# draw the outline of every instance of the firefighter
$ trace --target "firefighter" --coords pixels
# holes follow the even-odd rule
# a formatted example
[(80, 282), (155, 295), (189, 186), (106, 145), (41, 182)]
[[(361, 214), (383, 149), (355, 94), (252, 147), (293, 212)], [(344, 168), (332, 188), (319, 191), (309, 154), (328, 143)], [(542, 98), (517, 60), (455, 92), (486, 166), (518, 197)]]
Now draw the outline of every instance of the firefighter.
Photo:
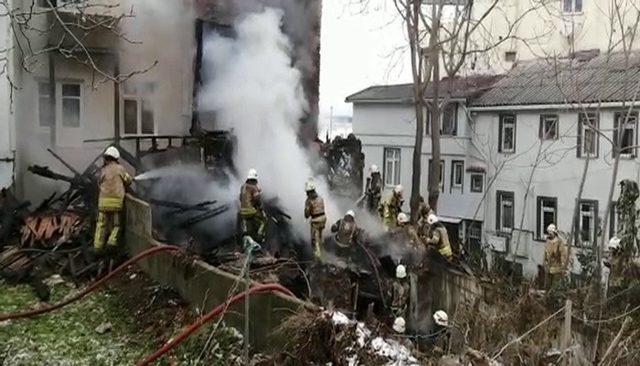
[(546, 288), (550, 289), (560, 284), (563, 280), (567, 273), (568, 257), (568, 249), (566, 243), (559, 237), (556, 225), (552, 223), (547, 228), (547, 239), (545, 245), (543, 264), (546, 274)]
[(464, 340), (464, 335), (455, 327), (450, 324), (448, 314), (442, 310), (437, 310), (433, 315), (434, 326), (427, 339), (427, 344), (431, 347), (433, 352), (437, 354), (459, 354), (464, 351), (465, 347)]
[(430, 226), (428, 234), (426, 239), (427, 249), (434, 248), (442, 257), (448, 261), (451, 261), (453, 258), (453, 254), (447, 230), (439, 221), (438, 217), (434, 214), (430, 214), (427, 218), (427, 224)]
[(310, 225), (311, 241), (316, 257), (321, 257), (321, 245), (323, 241), (322, 234), (326, 224), (327, 219), (325, 213), (324, 200), (317, 194), (315, 184), (311, 179), (305, 183), (305, 189), (307, 196), (305, 203), (304, 215), (306, 219), (310, 219)]
[(359, 240), (360, 230), (357, 226), (355, 220), (355, 214), (353, 210), (348, 210), (344, 217), (332, 225), (331, 230), (332, 233), (335, 233), (335, 239), (338, 245), (345, 247), (354, 244), (354, 240)]
[(397, 216), (396, 223), (396, 229), (394, 229), (394, 233), (403, 236), (403, 239), (409, 242), (415, 247), (419, 246), (422, 242), (415, 227), (410, 223), (410, 219), (408, 215), (404, 212), (400, 212)]
[(372, 214), (377, 209), (380, 203), (381, 195), (383, 186), (380, 171), (378, 166), (374, 164), (370, 166), (371, 175), (369, 179), (366, 195), (367, 195), (367, 208)]
[(249, 169), (247, 176), (246, 182), (242, 185), (240, 195), (240, 212), (241, 232), (242, 236), (249, 236), (255, 241), (259, 243), (263, 243), (266, 226), (266, 218), (262, 209), (261, 190), (258, 186), (258, 172), (254, 169)]
[(392, 194), (379, 206), (379, 213), (382, 219), (385, 231), (389, 231), (395, 228), (397, 223), (397, 216), (401, 211), (403, 204), (403, 188), (401, 185), (397, 185), (393, 190)]
[(405, 265), (399, 264), (396, 268), (395, 278), (391, 285), (390, 292), (390, 298), (392, 299), (391, 308), (392, 315), (397, 318), (400, 317), (405, 317), (408, 306), (410, 287), (407, 277), (407, 271)]
[(419, 198), (420, 203), (419, 204), (417, 227), (419, 236), (423, 237), (426, 236), (429, 231), (429, 225), (427, 220), (428, 216), (435, 213), (425, 201), (421, 195)]
[(96, 253), (100, 254), (104, 252), (105, 237), (107, 237), (107, 246), (113, 249), (117, 247), (120, 233), (121, 221), (121, 214), (123, 207), (126, 189), (133, 181), (132, 177), (129, 175), (123, 166), (119, 164), (120, 153), (116, 147), (110, 146), (105, 151), (103, 155), (104, 163), (99, 176), (99, 188), (98, 215), (94, 239), (94, 248)]

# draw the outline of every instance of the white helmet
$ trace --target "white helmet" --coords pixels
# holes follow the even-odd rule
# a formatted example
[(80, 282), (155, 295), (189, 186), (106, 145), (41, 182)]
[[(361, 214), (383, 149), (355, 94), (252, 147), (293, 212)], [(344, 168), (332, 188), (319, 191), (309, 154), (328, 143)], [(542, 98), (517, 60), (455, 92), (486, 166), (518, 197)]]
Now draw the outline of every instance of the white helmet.
[(438, 222), (440, 222), (439, 221), (438, 217), (434, 214), (429, 214), (427, 218), (427, 223), (430, 225), (432, 225)]
[(407, 274), (406, 273), (406, 268), (404, 265), (400, 264), (396, 267), (396, 278), (401, 279), (405, 278)]
[(355, 218), (355, 212), (352, 210), (350, 210), (346, 212), (345, 216), (350, 216), (354, 218)]
[(109, 146), (105, 151), (103, 155), (111, 157), (117, 160), (120, 158), (120, 154), (118, 149), (117, 148), (113, 146)]
[(556, 225), (552, 223), (553, 224), (549, 224), (547, 228), (547, 233), (552, 234), (550, 233), (557, 234), (557, 229)]
[(394, 190), (394, 193), (398, 194), (402, 194), (404, 189), (402, 185), (397, 185), (396, 187), (395, 185), (393, 192)]
[(397, 219), (398, 223), (405, 224), (409, 222), (409, 216), (403, 212), (401, 212), (397, 215)]
[(374, 165), (371, 165), (370, 169), (371, 173), (379, 173), (379, 167), (377, 165), (373, 164)]
[(621, 245), (620, 244), (621, 241), (620, 240), (617, 236), (615, 236), (611, 238), (608, 244), (608, 250), (615, 250), (620, 249)]
[(307, 192), (315, 190), (316, 188), (314, 181), (311, 179), (306, 182), (305, 183), (305, 191)]
[(258, 174), (256, 169), (250, 168), (247, 174), (247, 179), (253, 179), (257, 180), (258, 178)]
[(442, 310), (438, 310), (433, 314), (433, 318), (436, 324), (442, 326), (448, 326), (449, 322), (448, 320), (448, 316), (446, 312)]
[(398, 333), (404, 333), (406, 330), (406, 322), (404, 318), (402, 317), (396, 317), (393, 324), (393, 330), (397, 332)]

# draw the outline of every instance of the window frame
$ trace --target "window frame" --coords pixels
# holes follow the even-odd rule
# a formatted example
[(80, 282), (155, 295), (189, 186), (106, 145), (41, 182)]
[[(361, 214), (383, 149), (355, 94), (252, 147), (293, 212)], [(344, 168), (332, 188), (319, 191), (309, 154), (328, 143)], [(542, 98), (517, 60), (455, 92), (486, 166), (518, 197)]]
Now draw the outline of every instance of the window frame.
[[(517, 122), (517, 117), (515, 113), (506, 113), (499, 115), (499, 131), (498, 152), (504, 154), (514, 154), (516, 151)], [(505, 149), (504, 145), (505, 139), (505, 125), (506, 119), (512, 119), (512, 121), (508, 121), (509, 124), (512, 124), (512, 149)]]
[[(442, 137), (453, 137), (457, 136), (458, 118), (458, 102), (450, 102), (443, 106), (441, 111), (440, 122), (440, 129)], [(452, 118), (451, 123), (452, 121), (452, 129), (451, 133), (445, 133), (445, 111), (448, 107), (453, 109)]]
[[(599, 114), (595, 112), (588, 112), (585, 116), (585, 113), (581, 112), (578, 115), (577, 153), (577, 157), (581, 158), (585, 158), (587, 157), (584, 153), (586, 131), (592, 129), (593, 131), (595, 141), (594, 144), (595, 149), (595, 153), (588, 156), (591, 158), (599, 158), (599, 148), (600, 136), (598, 132), (599, 126)], [(593, 120), (592, 126), (585, 126), (585, 119), (588, 119), (589, 121)]]
[[(583, 13), (584, 9), (584, 4), (583, 0), (563, 0), (561, 5), (562, 7), (562, 13), (567, 14), (579, 14)], [(579, 1), (580, 5), (580, 9), (578, 11), (576, 6)], [(567, 4), (570, 4), (570, 9), (567, 9)]]
[[(120, 98), (120, 128), (122, 136), (153, 136), (157, 134), (156, 112), (151, 98), (146, 94), (140, 91), (140, 89), (148, 88), (155, 89), (155, 82), (132, 83), (133, 91), (128, 91), (124, 84), (119, 85), (121, 89)], [(125, 105), (126, 101), (136, 101), (136, 133), (126, 133), (125, 109)], [(143, 133), (143, 107), (145, 102), (150, 104), (152, 106), (153, 120), (153, 133)]]
[[(37, 87), (37, 109), (36, 107), (37, 118), (36, 119), (38, 128), (49, 130), (51, 127), (51, 122), (50, 120), (46, 126), (41, 123), (41, 118), (42, 116), (40, 112), (42, 103), (41, 99), (46, 98), (48, 104), (50, 109), (51, 100), (50, 89), (51, 89), (49, 81), (36, 81)], [(41, 85), (46, 85), (47, 93), (46, 97), (40, 94), (41, 89), (40, 88)], [(53, 113), (55, 116), (56, 110), (52, 111), (49, 111), (49, 113)], [(56, 87), (57, 90), (57, 84)], [(57, 105), (57, 100), (56, 103)]]
[[(484, 191), (485, 174), (483, 173), (474, 172), (470, 174), (470, 192), (475, 193), (483, 193)], [(474, 189), (474, 183), (473, 185), (474, 179), (473, 179), (475, 175), (475, 177), (480, 176), (480, 189), (478, 190)]]
[[(83, 106), (83, 87), (82, 83), (69, 81), (62, 81), (58, 84), (60, 84), (60, 113), (60, 123), (62, 128), (82, 128)], [(78, 104), (78, 126), (73, 126), (65, 125), (64, 112), (64, 100), (77, 100)], [(79, 96), (64, 96), (64, 86), (69, 85), (77, 86), (79, 91)], [(55, 102), (57, 103), (58, 98)]]
[[(585, 199), (581, 199), (579, 202), (577, 222), (573, 223), (576, 225), (575, 230), (576, 234), (574, 240), (576, 247), (585, 248), (593, 247), (595, 241), (597, 241), (598, 230), (599, 220), (599, 203), (597, 200)], [(593, 218), (591, 234), (592, 236), (591, 241), (587, 246), (582, 239), (582, 221), (583, 215), (582, 206), (583, 204), (587, 205), (591, 205), (593, 209)]]
[[(401, 148), (395, 147), (383, 147), (383, 183), (386, 188), (392, 188), (400, 184), (401, 178)], [(397, 158), (394, 158), (392, 162), (394, 170), (393, 168), (394, 175), (391, 180), (392, 180), (391, 184), (387, 184), (387, 176), (388, 178), (387, 169), (387, 165), (388, 161), (387, 156), (387, 152), (397, 152)], [(395, 176), (395, 169), (397, 165), (397, 176)]]
[[(54, 122), (56, 129), (80, 129), (84, 127), (84, 118), (85, 110), (84, 100), (85, 96), (83, 80), (69, 79), (57, 79), (55, 82), (55, 103), (54, 110), (50, 112), (54, 115)], [(78, 126), (69, 126), (64, 124), (64, 116), (63, 103), (64, 99), (77, 99), (79, 104)], [(49, 81), (44, 79), (36, 79), (36, 114), (35, 123), (40, 130), (51, 131), (51, 124), (45, 125), (40, 125), (40, 117), (41, 119), (40, 108), (41, 102), (40, 85), (43, 84), (50, 85)], [(79, 87), (79, 96), (63, 96), (63, 85), (74, 85)], [(50, 104), (50, 93), (47, 98)]]
[[(559, 136), (559, 114), (540, 114), (539, 135), (539, 139), (543, 141), (549, 141), (558, 140)], [(546, 128), (545, 123), (551, 118), (555, 119), (554, 127), (555, 133), (553, 137), (548, 137)]]
[[(464, 190), (464, 177), (465, 173), (464, 168), (464, 160), (451, 160), (451, 166), (450, 189), (450, 194), (454, 189), (459, 190), (462, 194)], [(456, 184), (455, 180), (456, 178), (456, 170), (457, 166), (459, 168), (461, 180), (460, 184)]]
[[(446, 162), (443, 158), (440, 161), (440, 183), (439, 181), (440, 192), (444, 193), (445, 179), (445, 170), (446, 172), (445, 166)], [(428, 168), (429, 178), (427, 179), (430, 179), (430, 175), (432, 170), (433, 159), (429, 159)]]
[[(510, 191), (506, 191), (496, 190), (496, 231), (500, 233), (505, 233), (510, 234), (514, 230), (515, 216), (515, 196), (514, 192)], [(502, 203), (505, 198), (509, 198), (511, 202), (512, 212), (511, 223), (511, 227), (505, 229), (504, 223), (502, 221), (503, 212), (502, 211)]]
[(547, 224), (544, 223), (543, 217), (545, 208), (544, 205), (545, 202), (549, 202), (553, 203), (553, 218), (552, 223), (558, 225), (557, 221), (558, 219), (558, 202), (557, 197), (543, 196), (538, 196), (536, 199), (536, 236), (537, 240), (542, 241), (546, 241), (546, 228)]
[[(614, 151), (614, 157), (617, 152), (619, 148), (621, 157), (633, 158), (637, 156), (638, 134), (638, 111), (631, 111), (630, 113), (627, 111), (620, 111), (614, 113), (614, 117), (613, 121), (614, 125), (613, 134), (613, 140), (616, 147)], [(630, 149), (629, 147), (626, 152), (621, 151), (624, 149), (619, 146), (621, 142), (618, 137), (622, 138), (625, 136), (619, 134), (620, 124), (620, 118), (626, 118), (627, 114), (629, 115), (629, 119), (625, 124), (624, 128), (625, 130), (629, 128), (628, 125), (632, 123), (631, 129), (633, 130), (633, 142)]]

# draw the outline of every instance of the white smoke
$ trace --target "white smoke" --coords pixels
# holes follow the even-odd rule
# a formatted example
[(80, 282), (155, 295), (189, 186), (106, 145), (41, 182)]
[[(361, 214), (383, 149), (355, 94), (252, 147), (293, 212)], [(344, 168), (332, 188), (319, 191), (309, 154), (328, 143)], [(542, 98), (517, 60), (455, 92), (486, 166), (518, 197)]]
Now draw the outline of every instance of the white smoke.
[[(266, 197), (278, 197), (283, 207), (292, 217), (292, 222), (298, 234), (307, 236), (308, 229), (304, 222), (303, 213), (305, 197), (304, 182), (314, 174), (308, 163), (306, 151), (298, 144), (297, 133), (306, 110), (307, 104), (301, 83), (301, 72), (292, 65), (292, 46), (287, 36), (281, 31), (282, 11), (267, 7), (262, 12), (250, 13), (238, 19), (234, 26), (237, 35), (233, 40), (213, 33), (204, 42), (204, 64), (207, 81), (200, 94), (199, 104), (203, 110), (215, 111), (217, 128), (232, 129), (239, 140), (235, 163), (241, 175), (251, 168), (258, 169), (260, 184)], [(315, 177), (318, 191), (324, 198), (329, 219), (334, 221), (338, 215), (337, 207), (330, 198), (326, 183), (321, 177)]]

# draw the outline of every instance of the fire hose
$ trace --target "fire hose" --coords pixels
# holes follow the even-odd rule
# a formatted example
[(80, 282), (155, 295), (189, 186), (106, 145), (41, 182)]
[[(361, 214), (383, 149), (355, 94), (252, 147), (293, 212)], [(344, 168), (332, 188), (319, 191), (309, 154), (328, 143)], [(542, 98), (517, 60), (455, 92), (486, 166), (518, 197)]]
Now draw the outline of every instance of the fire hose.
[(228, 299), (208, 313), (198, 319), (190, 325), (181, 333), (176, 337), (172, 339), (154, 353), (144, 359), (136, 365), (143, 366), (151, 364), (173, 349), (204, 325), (223, 313), (229, 306), (242, 300), (249, 295), (253, 294), (276, 293), (281, 293), (290, 296), (295, 297), (288, 289), (278, 284), (266, 284), (253, 286), (247, 291), (236, 295)]
[(177, 246), (165, 245), (158, 245), (146, 250), (131, 258), (112, 271), (101, 278), (88, 287), (73, 296), (55, 304), (48, 305), (40, 308), (23, 311), (15, 313), (10, 313), (0, 314), (0, 321), (15, 319), (28, 318), (50, 312), (61, 308), (85, 297), (89, 294), (97, 289), (106, 282), (130, 266), (147, 257), (157, 254), (161, 252), (178, 251), (185, 250), (182, 248)]

